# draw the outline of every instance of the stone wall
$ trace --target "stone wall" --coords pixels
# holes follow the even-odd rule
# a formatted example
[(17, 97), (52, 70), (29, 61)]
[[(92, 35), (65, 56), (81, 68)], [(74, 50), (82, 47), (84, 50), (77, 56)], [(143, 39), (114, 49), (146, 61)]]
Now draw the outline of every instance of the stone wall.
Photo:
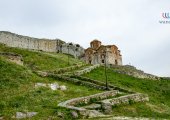
[(87, 73), (93, 70), (94, 69), (98, 68), (99, 66), (100, 68), (100, 64), (97, 64), (86, 68), (82, 70), (76, 71), (74, 74), (79, 76), (80, 75)]
[(116, 98), (108, 99), (101, 101), (101, 107), (103, 111), (105, 114), (109, 114), (112, 113), (112, 106), (115, 106), (128, 104), (132, 104), (136, 102), (145, 102), (149, 101), (149, 99), (148, 95), (139, 93), (135, 93), (137, 94), (132, 94), (123, 96)]
[(117, 105), (126, 104), (130, 104), (134, 102), (142, 102), (149, 101), (149, 99), (148, 95), (139, 93), (135, 93), (137, 94), (132, 94), (123, 96), (116, 98), (104, 100), (102, 101), (103, 105), (106, 104), (108, 105), (109, 104), (113, 106)]
[(119, 92), (116, 90), (112, 90), (114, 91), (108, 91), (92, 95), (84, 97), (76, 98), (69, 100), (59, 104), (58, 106), (63, 106), (61, 107), (65, 106), (63, 107), (68, 106), (75, 106), (81, 103), (84, 104), (89, 104), (92, 99), (95, 99), (97, 101), (104, 99), (107, 99), (108, 97), (112, 97), (118, 94)]
[(0, 31), (0, 43), (2, 43), (6, 45), (11, 47), (15, 47), (29, 49), (44, 51), (51, 52), (59, 52), (68, 54), (72, 55), (76, 58), (82, 56), (84, 53), (84, 48), (77, 44), (73, 44), (69, 46), (69, 51), (67, 47), (69, 43), (65, 43), (65, 42), (59, 39), (41, 39), (35, 38), (19, 35), (12, 33), (4, 31)]
[[(83, 115), (83, 118), (90, 117), (92, 112), (93, 114), (94, 112), (97, 113), (95, 112), (100, 113), (94, 110), (89, 110), (85, 108), (81, 107), (76, 107), (76, 105), (81, 104), (88, 104), (95, 100), (98, 101), (102, 100), (103, 99), (107, 99), (108, 97), (112, 97), (116, 96), (119, 92), (115, 90), (113, 91), (109, 91), (105, 92), (92, 95), (84, 97), (76, 98), (69, 100), (66, 101), (58, 104), (58, 106), (67, 108), (73, 110), (77, 111), (82, 117)], [(96, 114), (95, 116), (97, 116)]]
[[(115, 90), (113, 91), (109, 91), (92, 95), (84, 97), (76, 98), (74, 98), (58, 104), (58, 106), (67, 108), (73, 110), (77, 111), (79, 114), (86, 118), (90, 116), (91, 112), (93, 112), (96, 110), (91, 110), (87, 109), (84, 107), (80, 107), (79, 105), (87, 106), (85, 105), (90, 104), (96, 102), (99, 104), (101, 104), (100, 109), (101, 110), (106, 114), (110, 114), (112, 111), (112, 106), (119, 105), (131, 104), (137, 102), (144, 102), (149, 101), (149, 99), (147, 95), (139, 93), (127, 95), (116, 98), (112, 98), (111, 97), (116, 97), (116, 95), (119, 95), (119, 91)], [(110, 100), (107, 98), (111, 98)], [(97, 116), (99, 115), (94, 115)]]
[[(59, 80), (63, 80), (63, 81), (72, 83), (78, 85), (80, 85), (88, 87), (97, 89), (102, 90), (106, 90), (106, 87), (104, 86), (95, 84), (90, 82), (84, 81), (79, 80), (75, 78), (71, 78), (67, 76), (59, 75), (52, 74), (48, 74), (47, 76), (58, 79)], [(41, 74), (37, 73), (38, 74), (40, 75)]]
[[(69, 77), (74, 78), (81, 80), (81, 81), (85, 81), (93, 83), (100, 86), (106, 86), (106, 83), (104, 82), (102, 82), (98, 80), (91, 79), (86, 77), (73, 75)], [(108, 83), (108, 87), (110, 87), (107, 89), (112, 90), (114, 90), (112, 89), (117, 90), (131, 94), (136, 93), (132, 91), (128, 89), (127, 89), (120, 87), (122, 88), (119, 87)]]
[(83, 49), (80, 45), (71, 43), (71, 46), (70, 43), (65, 43), (61, 45), (61, 49), (62, 53), (64, 53), (72, 55), (76, 58), (78, 58), (78, 57), (83, 55), (84, 53), (84, 47)]
[(2, 43), (8, 46), (13, 47), (24, 48), (29, 49), (40, 50), (50, 52), (56, 52), (59, 48), (57, 47), (60, 41), (61, 40), (55, 39), (57, 40), (41, 39), (35, 38), (24, 36), (18, 35), (13, 33), (7, 32), (0, 32), (0, 43)]

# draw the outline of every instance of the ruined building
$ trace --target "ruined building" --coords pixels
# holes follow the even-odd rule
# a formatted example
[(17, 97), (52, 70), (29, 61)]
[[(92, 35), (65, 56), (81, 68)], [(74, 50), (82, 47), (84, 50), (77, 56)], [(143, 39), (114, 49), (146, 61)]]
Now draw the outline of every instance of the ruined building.
[(85, 50), (85, 59), (86, 63), (93, 64), (106, 64), (107, 66), (110, 65), (122, 65), (122, 57), (120, 53), (120, 50), (118, 50), (118, 47), (114, 45), (102, 45), (100, 41), (96, 40), (93, 40), (90, 44), (91, 47), (90, 47)]

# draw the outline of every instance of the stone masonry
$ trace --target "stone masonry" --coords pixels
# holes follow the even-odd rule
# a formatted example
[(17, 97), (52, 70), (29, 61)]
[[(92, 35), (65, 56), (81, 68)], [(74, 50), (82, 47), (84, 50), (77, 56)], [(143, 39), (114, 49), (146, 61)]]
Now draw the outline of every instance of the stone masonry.
[(114, 65), (122, 65), (122, 57), (120, 53), (120, 50), (118, 50), (118, 47), (114, 45), (101, 45), (101, 42), (97, 40), (94, 40), (90, 43), (91, 47), (90, 47), (85, 50), (85, 59), (86, 63), (93, 64), (93, 65), (96, 64), (106, 64), (107, 66)]
[(29, 49), (42, 51), (51, 52), (59, 52), (69, 54), (74, 56), (75, 57), (79, 57), (83, 55), (84, 54), (84, 50), (80, 45), (71, 43), (66, 43), (63, 41), (59, 39), (43, 39), (35, 38), (19, 35), (9, 32), (4, 31), (0, 31), (0, 43), (2, 43), (6, 45), (11, 47), (15, 47)]

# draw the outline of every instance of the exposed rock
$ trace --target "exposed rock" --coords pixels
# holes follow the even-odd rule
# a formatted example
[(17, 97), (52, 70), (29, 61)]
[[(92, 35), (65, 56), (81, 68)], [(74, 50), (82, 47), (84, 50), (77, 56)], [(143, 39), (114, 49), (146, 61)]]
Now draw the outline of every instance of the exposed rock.
[(36, 73), (42, 77), (44, 77), (48, 76), (48, 72), (42, 71), (36, 71)]
[(111, 114), (112, 112), (112, 107), (111, 103), (109, 103), (103, 102), (102, 105), (102, 109), (105, 114)]
[(19, 119), (26, 118), (30, 118), (36, 115), (38, 113), (36, 112), (24, 112), (26, 113), (22, 112), (16, 112), (16, 118)]
[(154, 80), (158, 80), (161, 79), (157, 76), (146, 73), (144, 71), (136, 69), (136, 67), (130, 65), (118, 66), (113, 65), (112, 67), (115, 69), (114, 72), (117, 72), (121, 74), (124, 74), (132, 76), (139, 78), (145, 78)]
[(36, 89), (38, 87), (46, 87), (48, 86), (44, 83), (36, 83), (35, 85)]
[(36, 112), (27, 112), (27, 117), (30, 118), (36, 115), (38, 113)]
[(48, 84), (52, 90), (57, 90), (60, 86), (59, 87), (58, 83), (54, 83), (52, 84)]
[[(132, 117), (120, 116), (115, 116), (117, 117), (109, 116), (111, 117), (102, 118), (98, 120), (156, 120), (153, 118), (154, 119), (150, 118), (136, 117)], [(166, 120), (165, 118), (164, 120)]]
[(2, 117), (0, 117), (0, 120), (4, 120), (4, 118)]
[(77, 112), (76, 111), (72, 111), (71, 114), (73, 118), (78, 118), (79, 117)]
[(16, 112), (16, 118), (19, 119), (26, 118), (27, 117), (26, 113), (18, 112)]
[(35, 86), (36, 88), (41, 87), (48, 87), (52, 89), (50, 90), (55, 90), (59, 89), (63, 91), (68, 89), (66, 87), (65, 85), (58, 86), (60, 85), (57, 83), (45, 84), (47, 83), (35, 83)]
[(66, 86), (62, 85), (61, 87), (60, 85), (60, 90), (63, 90), (61, 91), (67, 90)]
[(88, 117), (91, 118), (104, 116), (105, 115), (100, 112), (95, 110), (89, 110), (89, 112)]
[(57, 116), (61, 118), (64, 118), (64, 114), (61, 112), (57, 112)]
[(1, 52), (0, 51), (0, 56), (4, 56), (6, 58), (11, 62), (15, 63), (19, 65), (23, 65), (23, 57), (20, 55), (15, 53)]

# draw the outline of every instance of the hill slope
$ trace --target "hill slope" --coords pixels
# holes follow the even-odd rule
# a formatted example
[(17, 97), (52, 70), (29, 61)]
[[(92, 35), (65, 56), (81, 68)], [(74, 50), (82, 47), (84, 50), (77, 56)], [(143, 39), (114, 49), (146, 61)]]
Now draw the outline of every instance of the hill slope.
[[(11, 48), (4, 46), (0, 46), (0, 52), (11, 52), (19, 54), (23, 56), (25, 66), (18, 65), (14, 63), (10, 62), (4, 57), (0, 55), (0, 91), (0, 118), (2, 115), (4, 119), (11, 119), (12, 116), (15, 116), (16, 112), (24, 112), (31, 111), (38, 112), (38, 115), (37, 115), (31, 119), (46, 119), (50, 118), (57, 119), (61, 118), (56, 115), (60, 111), (64, 112), (64, 119), (71, 119), (68, 114), (67, 109), (57, 107), (57, 104), (62, 101), (70, 99), (76, 97), (84, 96), (100, 92), (100, 90), (96, 90), (91, 88), (88, 88), (83, 86), (79, 86), (65, 82), (56, 79), (48, 78), (43, 78), (38, 76), (32, 72), (32, 67), (33, 69), (36, 65), (36, 69), (41, 70), (50, 70), (57, 69), (61, 67), (69, 66), (66, 61), (62, 61), (63, 59), (67, 59), (67, 55), (61, 54), (56, 55), (56, 57), (52, 57), (43, 53), (25, 50), (23, 49)], [(67, 89), (66, 91), (58, 90), (54, 91), (47, 87), (40, 87), (36, 88), (34, 84), (40, 83), (49, 84), (57, 82), (59, 85), (65, 85)], [(74, 64), (81, 61), (71, 58), (70, 65)], [(34, 63), (34, 67), (29, 66), (32, 63)]]
[(30, 50), (16, 48), (8, 47), (4, 45), (0, 44), (0, 52), (13, 53), (15, 53), (21, 55), (23, 57), (24, 65), (29, 68), (31, 69), (40, 70), (55, 70), (59, 68), (68, 67), (68, 66), (78, 64), (83, 62), (79, 61), (81, 60), (75, 59), (71, 56), (69, 56), (69, 65), (68, 62), (68, 55), (63, 54), (59, 53), (58, 54), (56, 53), (51, 53), (36, 51), (28, 51)]
[[(38, 114), (30, 119), (73, 119), (70, 113), (69, 109), (58, 107), (58, 104), (62, 102), (70, 99), (84, 96), (91, 95), (102, 92), (103, 91), (95, 89), (92, 87), (88, 87), (82, 86), (78, 83), (84, 82), (83, 81), (75, 79), (76, 84), (73, 84), (64, 80), (64, 74), (60, 74), (63, 78), (63, 80), (59, 79), (56, 74), (52, 77), (41, 77), (37, 75), (34, 71), (47, 71), (51, 72), (64, 69), (77, 64), (85, 64), (81, 61), (73, 58), (64, 54), (41, 52), (25, 50), (26, 49), (11, 48), (0, 44), (0, 53), (14, 53), (22, 56), (24, 64), (20, 65), (10, 62), (6, 56), (0, 56), (0, 93), (0, 118), (1, 116), (5, 119), (11, 119), (12, 116), (15, 116), (16, 112), (38, 112)], [(123, 105), (113, 107), (113, 111), (111, 115), (116, 116), (146, 117), (150, 118), (154, 118), (163, 119), (163, 118), (170, 119), (170, 81), (165, 79), (159, 80), (154, 80), (136, 78), (122, 73), (116, 70), (118, 68), (107, 68), (107, 74), (109, 85), (115, 85), (122, 88), (129, 89), (136, 92), (144, 93), (149, 95), (150, 101), (145, 103), (131, 103), (125, 106)], [(95, 69), (88, 73), (81, 75), (90, 78), (89, 81), (85, 81), (87, 85), (94, 85), (95, 82), (90, 84), (90, 79), (94, 79), (94, 80), (105, 82), (104, 67), (100, 67)], [(52, 90), (48, 87), (38, 87), (34, 86), (38, 83), (49, 84), (57, 82), (60, 86), (65, 84), (67, 90), (63, 91), (59, 89), (55, 91)], [(80, 66), (75, 68), (76, 70), (84, 68)], [(96, 100), (94, 99), (90, 102), (95, 102)], [(74, 73), (73, 69), (69, 70)], [(99, 87), (104, 87), (102, 86), (96, 86)], [(80, 106), (83, 104), (79, 104)]]
[[(123, 88), (130, 89), (137, 92), (148, 94), (151, 101), (145, 104), (137, 104), (126, 106), (121, 106), (114, 109), (113, 110), (113, 115), (128, 116), (138, 116), (156, 118), (169, 118), (170, 120), (170, 81), (167, 79), (158, 80), (142, 79), (133, 77), (128, 75), (122, 74), (114, 70), (118, 68), (108, 68), (107, 71), (107, 76), (109, 84), (115, 85)], [(105, 81), (105, 79), (104, 68), (102, 67), (99, 68), (94, 70), (89, 73), (83, 75), (83, 76), (100, 81), (106, 82)]]

